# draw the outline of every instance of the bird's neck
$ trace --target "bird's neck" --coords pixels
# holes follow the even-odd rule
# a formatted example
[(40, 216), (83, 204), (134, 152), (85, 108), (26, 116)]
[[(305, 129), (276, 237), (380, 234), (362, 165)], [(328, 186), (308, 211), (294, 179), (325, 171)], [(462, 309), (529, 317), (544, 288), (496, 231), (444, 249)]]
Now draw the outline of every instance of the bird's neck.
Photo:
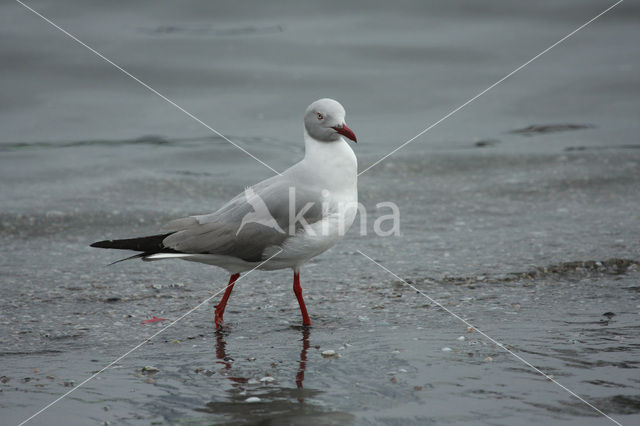
[(334, 193), (343, 193), (347, 194), (349, 198), (357, 199), (357, 160), (355, 154), (347, 142), (342, 138), (333, 142), (322, 142), (315, 139), (308, 135), (305, 130), (305, 156), (301, 163), (305, 163), (309, 166), (307, 170), (314, 170), (317, 174), (314, 179), (318, 182), (322, 182), (323, 187)]
[(338, 168), (350, 174), (357, 175), (357, 159), (354, 152), (347, 142), (341, 137), (338, 141), (326, 142), (318, 141), (312, 137), (305, 131), (304, 140), (305, 138), (305, 161), (314, 163), (318, 166), (324, 168), (330, 168), (334, 170)]

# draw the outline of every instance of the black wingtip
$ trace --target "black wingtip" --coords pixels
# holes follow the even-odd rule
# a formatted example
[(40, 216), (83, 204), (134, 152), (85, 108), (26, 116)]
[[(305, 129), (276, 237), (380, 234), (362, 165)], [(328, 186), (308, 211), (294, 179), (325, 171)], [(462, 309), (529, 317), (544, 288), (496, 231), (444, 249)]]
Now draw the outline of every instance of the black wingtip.
[(112, 246), (113, 242), (113, 240), (105, 240), (101, 241), (95, 242), (90, 245), (90, 247), (103, 248), (109, 248)]
[(162, 252), (175, 252), (177, 251), (164, 246), (162, 242), (168, 236), (172, 233), (167, 234), (163, 234), (127, 239), (109, 240), (105, 240), (92, 243), (90, 247), (110, 249), (130, 250), (148, 253), (150, 254)]

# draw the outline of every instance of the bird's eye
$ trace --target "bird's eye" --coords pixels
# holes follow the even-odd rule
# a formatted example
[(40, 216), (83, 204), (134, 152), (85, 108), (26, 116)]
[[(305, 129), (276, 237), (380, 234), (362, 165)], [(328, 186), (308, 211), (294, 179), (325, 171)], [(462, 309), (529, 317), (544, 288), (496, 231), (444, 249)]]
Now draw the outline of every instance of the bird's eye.
[(317, 113), (317, 116), (318, 120), (323, 120), (324, 117), (322, 113)]

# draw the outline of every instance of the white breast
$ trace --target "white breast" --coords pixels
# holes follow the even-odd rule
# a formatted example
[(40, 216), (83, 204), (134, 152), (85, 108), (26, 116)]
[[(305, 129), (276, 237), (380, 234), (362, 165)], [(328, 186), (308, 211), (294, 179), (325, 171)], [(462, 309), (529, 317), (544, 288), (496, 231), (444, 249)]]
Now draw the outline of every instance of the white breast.
[[(357, 190), (357, 160), (353, 151), (346, 141), (342, 139), (338, 141), (329, 143), (317, 141), (305, 134), (305, 158), (290, 170), (294, 173), (312, 173), (314, 184), (329, 192), (325, 200), (326, 206), (324, 219), (309, 225), (308, 229), (300, 229), (296, 235), (286, 240), (282, 247), (283, 252), (276, 257), (279, 264), (285, 263), (292, 267), (296, 267), (327, 250), (337, 243), (344, 235), (353, 223), (357, 212), (358, 195)], [(275, 248), (264, 253), (262, 257), (267, 258), (281, 248)]]

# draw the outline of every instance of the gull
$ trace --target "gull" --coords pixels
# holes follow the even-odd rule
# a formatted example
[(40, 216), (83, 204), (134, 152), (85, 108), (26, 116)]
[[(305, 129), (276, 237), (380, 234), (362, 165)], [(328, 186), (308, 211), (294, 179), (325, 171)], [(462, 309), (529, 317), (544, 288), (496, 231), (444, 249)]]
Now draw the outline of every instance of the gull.
[(272, 270), (291, 268), (293, 272), (293, 290), (299, 304), (303, 326), (310, 326), (311, 322), (304, 302), (300, 280), (300, 268), (310, 259), (326, 251), (338, 242), (353, 223), (357, 212), (357, 158), (345, 138), (357, 143), (355, 133), (345, 124), (345, 111), (341, 104), (332, 99), (325, 98), (313, 102), (306, 110), (304, 117), (304, 132), (305, 154), (303, 159), (280, 174), (253, 185), (211, 214), (191, 216), (174, 220), (165, 225), (160, 234), (144, 237), (94, 242), (91, 247), (136, 251), (140, 253), (122, 260), (140, 258), (145, 261), (177, 259), (208, 264), (223, 268), (231, 275), (221, 302), (215, 306), (214, 319), (216, 328), (222, 328), (224, 312), (235, 283), (242, 273), (255, 269)]

